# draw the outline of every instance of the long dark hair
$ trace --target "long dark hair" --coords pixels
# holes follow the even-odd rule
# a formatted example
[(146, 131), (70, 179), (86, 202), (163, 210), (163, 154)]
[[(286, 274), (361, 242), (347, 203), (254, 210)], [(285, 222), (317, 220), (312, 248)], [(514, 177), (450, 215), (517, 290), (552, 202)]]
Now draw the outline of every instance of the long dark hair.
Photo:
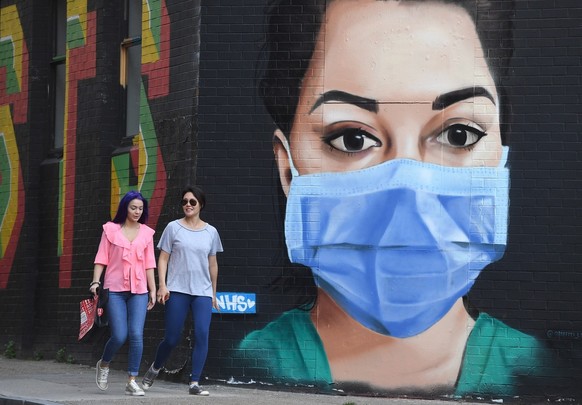
[(112, 222), (119, 224), (123, 224), (126, 220), (128, 207), (130, 202), (135, 199), (141, 200), (143, 203), (143, 211), (141, 216), (138, 221), (139, 223), (144, 224), (146, 223), (149, 215), (148, 206), (148, 201), (144, 198), (140, 192), (132, 190), (125, 194), (119, 203), (117, 212)]
[[(276, 126), (288, 137), (291, 131), (301, 91), (302, 82), (311, 62), (320, 30), (324, 20), (328, 2), (336, 0), (271, 0), (265, 11), (266, 19), (265, 39), (258, 62), (256, 81), (259, 95)], [(495, 83), (500, 101), (500, 127), (502, 144), (507, 144), (509, 125), (510, 107), (502, 81), (507, 76), (509, 63), (513, 53), (513, 30), (514, 0), (426, 0), (429, 2), (456, 5), (466, 10), (474, 23), (484, 52), (484, 56)], [(295, 295), (297, 304), (308, 309), (314, 304), (317, 298), (315, 285), (310, 269), (300, 266), (289, 264), (284, 238), (281, 234), (280, 242), (281, 256), (276, 258), (288, 268), (292, 267), (292, 271), (285, 271), (272, 283), (271, 288), (281, 288), (280, 293)], [(286, 197), (280, 184), (277, 184), (274, 204), (278, 228), (283, 230)], [(377, 0), (421, 4), (423, 0)]]

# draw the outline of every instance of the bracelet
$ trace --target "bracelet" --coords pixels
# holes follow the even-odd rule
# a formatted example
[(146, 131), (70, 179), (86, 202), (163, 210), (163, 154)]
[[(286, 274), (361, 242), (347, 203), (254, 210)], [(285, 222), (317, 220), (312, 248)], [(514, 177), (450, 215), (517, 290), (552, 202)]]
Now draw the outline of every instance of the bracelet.
[(95, 284), (101, 285), (101, 282), (99, 281), (94, 281), (90, 283), (90, 287), (91, 287)]

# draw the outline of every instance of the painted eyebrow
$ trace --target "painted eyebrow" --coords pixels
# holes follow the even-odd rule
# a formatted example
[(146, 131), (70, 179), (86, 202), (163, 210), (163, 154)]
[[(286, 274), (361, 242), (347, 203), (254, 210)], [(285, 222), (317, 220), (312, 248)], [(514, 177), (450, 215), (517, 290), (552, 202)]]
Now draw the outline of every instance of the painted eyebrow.
[(342, 91), (336, 90), (332, 90), (322, 94), (316, 101), (310, 110), (309, 115), (321, 105), (325, 103), (333, 102), (337, 102), (351, 104), (368, 111), (374, 113), (378, 113), (378, 101), (373, 99), (366, 98)]
[(470, 87), (453, 91), (439, 95), (434, 101), (432, 105), (432, 110), (442, 110), (451, 105), (470, 98), (485, 97), (492, 101), (493, 104), (496, 105), (495, 99), (490, 92), (483, 87), (478, 86), (476, 87)]
[[(323, 104), (331, 102), (335, 102), (351, 104), (373, 113), (378, 113), (378, 106), (380, 103), (376, 100), (337, 90), (332, 90), (322, 94), (316, 101), (308, 113), (310, 114)], [(445, 93), (436, 97), (432, 104), (432, 110), (442, 110), (451, 105), (470, 98), (481, 97), (486, 97), (496, 106), (495, 100), (491, 93), (482, 86), (464, 88)]]

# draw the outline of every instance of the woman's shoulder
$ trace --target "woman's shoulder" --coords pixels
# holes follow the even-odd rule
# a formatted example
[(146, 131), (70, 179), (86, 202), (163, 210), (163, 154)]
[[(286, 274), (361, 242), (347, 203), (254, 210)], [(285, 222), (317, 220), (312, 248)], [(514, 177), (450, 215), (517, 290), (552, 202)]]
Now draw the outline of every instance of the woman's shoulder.
[(165, 229), (174, 229), (178, 228), (183, 227), (180, 222), (180, 219), (176, 219), (171, 221), (166, 225)]
[(121, 229), (121, 224), (115, 223), (111, 221), (109, 221), (102, 225), (103, 230), (107, 232), (110, 231), (117, 231)]
[(463, 396), (468, 395), (518, 395), (519, 387), (513, 383), (520, 380), (520, 384), (529, 379), (534, 379), (538, 377), (538, 371), (543, 369), (545, 373), (553, 369), (553, 356), (550, 350), (535, 337), (520, 331), (485, 313), (481, 313), (477, 319), (466, 345), (464, 358), (455, 394)]
[(143, 224), (140, 225), (140, 230), (146, 237), (150, 237), (154, 235), (155, 234), (155, 230), (147, 225)]
[(475, 333), (475, 338), (479, 338), (496, 339), (501, 338), (501, 340), (507, 340), (504, 338), (519, 338), (529, 340), (533, 342), (537, 342), (537, 339), (508, 325), (502, 321), (482, 311), (476, 321), (474, 328), (478, 333)]
[(110, 244), (126, 247), (127, 241), (122, 235), (121, 228), (121, 224), (115, 223), (111, 221), (103, 224), (103, 232)]
[(166, 224), (166, 225), (163, 229), (162, 235), (162, 239), (170, 237), (171, 238), (175, 236), (179, 231), (182, 227), (179, 222), (179, 219), (175, 219), (177, 220), (173, 220)]
[(206, 221), (205, 229), (210, 232), (214, 234), (218, 234), (218, 232), (217, 228), (207, 222)]
[(121, 224), (115, 223), (111, 221), (109, 221), (102, 225), (102, 227), (103, 231), (107, 237), (110, 241), (113, 241), (116, 234), (120, 231), (121, 227)]

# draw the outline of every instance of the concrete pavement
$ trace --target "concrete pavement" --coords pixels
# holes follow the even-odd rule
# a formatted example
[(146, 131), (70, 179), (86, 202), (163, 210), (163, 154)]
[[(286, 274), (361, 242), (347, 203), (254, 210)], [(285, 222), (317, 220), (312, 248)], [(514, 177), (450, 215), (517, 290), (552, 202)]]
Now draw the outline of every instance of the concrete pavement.
[[(202, 387), (210, 391), (210, 397), (189, 396), (187, 385), (157, 380), (145, 397), (133, 397), (124, 395), (126, 372), (111, 369), (109, 380), (109, 390), (100, 392), (95, 383), (95, 367), (44, 360), (39, 361), (29, 360), (9, 359), (0, 356), (0, 405), (63, 405), (144, 404), (185, 404), (230, 405), (242, 404), (263, 405), (293, 405), (297, 404), (338, 405), (374, 405), (378, 404), (401, 405), (446, 405), (469, 404), (469, 402), (442, 399), (425, 400), (406, 398), (377, 398), (353, 396), (315, 394), (286, 391), (278, 391), (274, 387), (256, 384), (241, 386), (223, 381), (201, 382)], [(480, 403), (492, 403), (486, 401)]]

